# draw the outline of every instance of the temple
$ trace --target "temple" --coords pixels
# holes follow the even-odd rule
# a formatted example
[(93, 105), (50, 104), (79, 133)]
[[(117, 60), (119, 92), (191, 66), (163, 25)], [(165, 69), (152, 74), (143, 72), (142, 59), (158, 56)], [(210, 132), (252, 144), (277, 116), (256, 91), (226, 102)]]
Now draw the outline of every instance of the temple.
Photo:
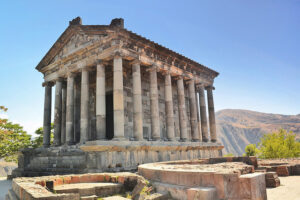
[[(19, 158), (19, 170), (26, 175), (37, 175), (32, 173), (37, 171), (43, 174), (49, 174), (109, 171), (136, 169), (138, 164), (161, 161), (203, 158), (221, 156), (223, 146), (218, 142), (216, 127), (213, 95), (214, 85), (214, 79), (218, 76), (217, 72), (186, 57), (130, 31), (124, 29), (124, 19), (113, 19), (110, 25), (83, 25), (79, 17), (70, 22), (67, 28), (36, 67), (44, 76), (45, 99), (44, 103), (43, 148), (24, 150)], [(51, 113), (54, 113), (54, 138), (52, 145), (50, 141), (51, 125)], [(55, 85), (55, 93), (51, 92)], [(52, 111), (52, 103), (55, 103)]]

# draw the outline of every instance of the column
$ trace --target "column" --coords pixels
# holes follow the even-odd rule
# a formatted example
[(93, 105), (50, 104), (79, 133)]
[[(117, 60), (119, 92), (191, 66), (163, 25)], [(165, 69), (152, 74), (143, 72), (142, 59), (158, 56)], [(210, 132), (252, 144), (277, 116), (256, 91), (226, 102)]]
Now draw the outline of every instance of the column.
[(89, 73), (87, 69), (83, 67), (81, 77), (82, 75), (81, 82), (81, 103), (80, 122), (80, 142), (82, 143), (84, 143), (89, 140), (88, 135), (88, 129), (89, 121), (88, 123), (89, 107)]
[(159, 112), (158, 94), (157, 79), (157, 72), (155, 67), (153, 67), (150, 71), (150, 98), (151, 116), (151, 124), (152, 140), (159, 140), (160, 138), (160, 131)]
[(197, 103), (196, 101), (197, 107), (197, 119), (198, 127), (199, 141), (202, 141), (202, 133), (201, 128), (200, 113), (200, 106), (199, 104), (200, 102), (198, 89), (197, 87), (196, 97), (197, 97), (196, 99)]
[(195, 84), (194, 80), (190, 80), (188, 84), (189, 89), (189, 93), (190, 111), (191, 129), (192, 141), (199, 141), (199, 132), (198, 128), (197, 113), (197, 105), (195, 91)]
[(43, 131), (43, 146), (45, 147), (49, 147), (50, 145), (51, 126), (51, 108), (52, 90), (52, 83), (44, 83), (43, 86), (45, 87), (45, 91), (44, 108), (44, 114)]
[(67, 79), (67, 91), (66, 110), (66, 143), (69, 145), (71, 145), (75, 143), (74, 136), (74, 74), (69, 74), (68, 78)]
[(215, 116), (214, 105), (213, 96), (213, 92), (212, 92), (214, 88), (211, 86), (210, 86), (206, 88), (207, 92), (208, 109), (209, 117), (210, 133), (211, 138), (211, 142), (215, 142), (217, 141), (216, 128)]
[(202, 140), (203, 142), (207, 142), (208, 140), (208, 130), (207, 121), (206, 108), (205, 97), (204, 90), (203, 86), (200, 86), (199, 89), (199, 93), (200, 107), (201, 123)]
[(67, 91), (65, 81), (63, 81), (62, 86), (62, 113), (61, 130), (61, 144), (65, 144), (66, 140), (66, 99), (67, 93), (66, 95)]
[(165, 101), (166, 119), (167, 135), (167, 139), (170, 141), (174, 141), (175, 139), (174, 120), (173, 102), (172, 89), (171, 77), (170, 72), (167, 72), (166, 76), (165, 74)]
[(179, 112), (180, 130), (180, 137), (181, 141), (186, 141), (187, 139), (187, 124), (186, 120), (187, 118), (186, 109), (185, 100), (184, 87), (183, 78), (181, 77), (179, 77), (178, 81), (177, 79), (178, 95), (178, 102)]
[(96, 128), (97, 134), (96, 136), (97, 140), (101, 140), (106, 139), (106, 96), (105, 73), (105, 65), (101, 62), (103, 61), (99, 60), (97, 66), (96, 86), (96, 120), (97, 120), (96, 124)]
[(123, 93), (123, 71), (122, 58), (119, 54), (116, 54), (113, 60), (113, 102), (114, 122), (114, 140), (123, 140), (124, 138), (124, 105), (123, 98), (124, 100)]
[(141, 80), (140, 67), (140, 63), (139, 61), (135, 61), (132, 66), (133, 78), (133, 119), (134, 119), (133, 123), (133, 127), (134, 139), (137, 140), (143, 140), (143, 121), (142, 98)]
[(59, 78), (60, 79), (56, 80), (55, 94), (55, 101), (54, 118), (54, 138), (53, 145), (56, 146), (60, 146), (61, 144), (61, 132), (62, 110), (62, 80)]

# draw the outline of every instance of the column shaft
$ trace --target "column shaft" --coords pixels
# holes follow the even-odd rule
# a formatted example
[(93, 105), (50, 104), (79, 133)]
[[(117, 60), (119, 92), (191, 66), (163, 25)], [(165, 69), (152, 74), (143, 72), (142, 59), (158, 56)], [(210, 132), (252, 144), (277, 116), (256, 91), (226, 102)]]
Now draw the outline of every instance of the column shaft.
[(113, 101), (114, 121), (114, 139), (118, 140), (120, 139), (124, 139), (124, 104), (123, 99), (124, 101), (123, 92), (123, 72), (122, 57), (121, 57), (117, 55), (114, 57), (113, 64)]
[(67, 91), (65, 82), (63, 82), (62, 85), (62, 111), (61, 132), (61, 144), (65, 144), (66, 140), (66, 101)]
[(105, 87), (106, 89), (105, 80), (105, 67), (103, 63), (99, 63), (98, 65), (97, 63), (97, 68), (96, 87), (96, 118), (97, 122), (96, 126), (97, 136), (97, 140), (101, 140), (106, 139), (106, 92)]
[(199, 93), (197, 90), (196, 95), (197, 98), (196, 99), (197, 103), (196, 101), (197, 105), (197, 118), (199, 137), (199, 141), (202, 141), (202, 134), (201, 127), (200, 108), (200, 104), (199, 106), (200, 101), (199, 97)]
[(89, 74), (88, 70), (84, 68), (85, 69), (82, 69), (81, 88), (81, 108), (80, 117), (81, 115), (80, 124), (80, 142), (83, 143), (84, 143), (89, 140), (88, 135), (89, 123), (88, 119), (89, 111)]
[(199, 141), (199, 132), (198, 128), (197, 113), (197, 105), (195, 91), (195, 84), (194, 80), (190, 80), (189, 85), (189, 96), (190, 108), (190, 112), (191, 130), (192, 140), (195, 141)]
[(67, 83), (67, 91), (66, 116), (66, 140), (67, 144), (71, 145), (75, 143), (74, 138), (74, 74), (73, 76), (72, 74), (68, 76)]
[(208, 130), (207, 121), (206, 108), (205, 97), (204, 90), (203, 86), (200, 86), (199, 89), (199, 93), (200, 107), (201, 123), (202, 140), (203, 142), (207, 142), (208, 140)]
[(53, 142), (54, 146), (60, 146), (61, 144), (61, 130), (62, 112), (62, 79), (61, 81), (60, 79), (56, 81), (55, 94), (55, 102), (54, 119), (54, 140)]
[(133, 116), (134, 118), (133, 125), (134, 139), (137, 140), (143, 140), (143, 121), (142, 98), (141, 80), (140, 67), (140, 63), (134, 63), (132, 67), (133, 75)]
[(48, 83), (46, 83), (45, 87), (45, 91), (44, 108), (44, 114), (43, 131), (43, 146), (45, 147), (49, 147), (50, 145), (51, 126), (51, 106), (52, 92), (52, 88), (50, 84)]
[(156, 69), (152, 69), (150, 72), (150, 98), (151, 116), (151, 124), (152, 140), (159, 140), (160, 138), (160, 131), (159, 112), (158, 96), (157, 77), (157, 73)]
[(213, 88), (212, 87), (208, 87), (207, 89), (207, 93), (208, 109), (209, 116), (210, 132), (211, 140), (212, 142), (216, 142), (217, 140), (216, 130), (215, 113), (214, 108), (213, 91), (212, 93)]
[(183, 80), (181, 77), (177, 80), (178, 94), (178, 102), (179, 112), (180, 130), (180, 137), (181, 141), (186, 141), (187, 139), (187, 124), (186, 119), (187, 121), (186, 107), (185, 102), (184, 85)]
[(170, 73), (168, 72), (165, 76), (165, 102), (166, 118), (167, 134), (167, 138), (170, 142), (171, 141), (175, 140), (175, 136), (174, 121), (173, 101), (172, 90), (172, 86)]

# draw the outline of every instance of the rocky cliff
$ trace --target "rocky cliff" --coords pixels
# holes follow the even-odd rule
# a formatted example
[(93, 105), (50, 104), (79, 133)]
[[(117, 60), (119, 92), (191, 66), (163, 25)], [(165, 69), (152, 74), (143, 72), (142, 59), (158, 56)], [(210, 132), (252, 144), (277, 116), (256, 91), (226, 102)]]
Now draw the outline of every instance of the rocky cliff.
[(14, 170), (17, 166), (17, 164), (16, 163), (6, 162), (1, 159), (0, 160), (0, 177), (6, 177), (7, 175), (11, 175), (13, 169)]
[(230, 152), (236, 155), (242, 155), (244, 152), (245, 146), (251, 143), (257, 144), (260, 140), (260, 138), (263, 134), (268, 133), (279, 130), (281, 127), (289, 131), (293, 131), (297, 135), (296, 138), (300, 140), (300, 115), (284, 115), (263, 113), (246, 110), (240, 110), (227, 109), (216, 112), (217, 130), (218, 136), (225, 147), (223, 153), (225, 154)]

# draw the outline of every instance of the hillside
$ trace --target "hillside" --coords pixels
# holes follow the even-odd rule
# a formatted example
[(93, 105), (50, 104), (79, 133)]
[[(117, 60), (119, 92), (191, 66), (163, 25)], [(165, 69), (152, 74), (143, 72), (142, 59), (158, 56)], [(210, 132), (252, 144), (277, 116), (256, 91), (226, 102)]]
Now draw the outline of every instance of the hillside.
[(245, 146), (251, 143), (258, 143), (261, 136), (265, 133), (276, 131), (281, 128), (283, 128), (289, 131), (292, 131), (297, 134), (297, 139), (300, 139), (300, 115), (287, 115), (273, 114), (263, 113), (246, 110), (241, 110), (227, 109), (216, 112), (217, 128), (218, 137), (225, 147), (223, 153), (225, 154), (229, 152), (238, 155), (242, 155), (244, 152)]

